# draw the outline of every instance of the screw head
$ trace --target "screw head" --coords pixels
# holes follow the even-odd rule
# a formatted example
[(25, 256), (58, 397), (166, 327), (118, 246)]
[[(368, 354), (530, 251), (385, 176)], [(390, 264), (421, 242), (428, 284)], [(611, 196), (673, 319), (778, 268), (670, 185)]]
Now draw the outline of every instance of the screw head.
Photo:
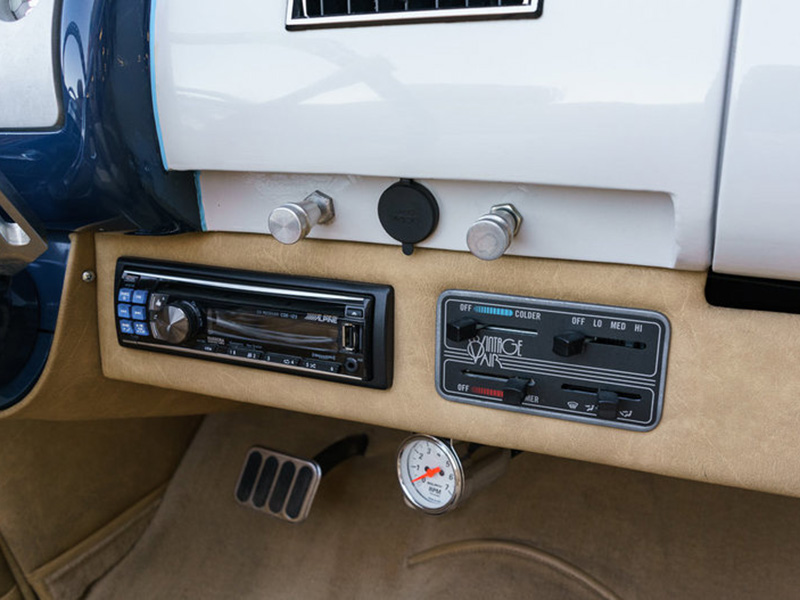
[(96, 277), (95, 273), (91, 270), (84, 270), (82, 273), (81, 278), (83, 282), (90, 283), (94, 281)]

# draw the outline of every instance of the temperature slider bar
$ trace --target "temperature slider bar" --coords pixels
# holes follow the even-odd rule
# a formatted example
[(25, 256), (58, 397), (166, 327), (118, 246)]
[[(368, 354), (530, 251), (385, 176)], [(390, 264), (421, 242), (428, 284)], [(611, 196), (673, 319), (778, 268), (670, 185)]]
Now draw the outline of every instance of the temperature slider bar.
[[(507, 378), (463, 369), (462, 374), (466, 377), (486, 382), (484, 385), (470, 385), (470, 392), (478, 395), (500, 399), (504, 405), (520, 406), (527, 395), (531, 393), (535, 383), (532, 379), (521, 377), (513, 377)], [(620, 401), (637, 402), (641, 400), (641, 395), (595, 388), (562, 384), (561, 388), (566, 391), (581, 394), (587, 394), (593, 396), (597, 407), (597, 416), (602, 419), (613, 420), (620, 416), (629, 418), (633, 414), (632, 410), (618, 410)], [(577, 410), (579, 402), (567, 402), (567, 406), (573, 410)], [(487, 387), (492, 383), (501, 385), (499, 389), (495, 387)]]
[(517, 377), (501, 377), (465, 370), (461, 372), (467, 377), (500, 384), (502, 388), (487, 387), (484, 385), (470, 385), (470, 391), (479, 395), (493, 397), (502, 399), (503, 403), (508, 405), (519, 406), (522, 404), (526, 396), (530, 394), (535, 383), (531, 378)]
[(455, 342), (465, 341), (476, 336), (479, 331), (494, 331), (494, 332), (525, 336), (533, 336), (537, 335), (537, 331), (532, 329), (525, 330), (510, 328), (486, 325), (480, 323), (474, 319), (468, 317), (464, 317), (455, 321), (447, 323), (446, 330), (446, 334), (448, 339)]

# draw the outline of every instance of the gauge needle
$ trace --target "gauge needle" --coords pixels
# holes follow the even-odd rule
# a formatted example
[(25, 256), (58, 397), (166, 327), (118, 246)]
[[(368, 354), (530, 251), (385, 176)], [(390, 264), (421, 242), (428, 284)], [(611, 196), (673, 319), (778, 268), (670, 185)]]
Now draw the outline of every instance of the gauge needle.
[(425, 473), (412, 480), (412, 483), (425, 478), (430, 477), (431, 477), (437, 474), (441, 471), (441, 467), (437, 467), (433, 469), (427, 469)]

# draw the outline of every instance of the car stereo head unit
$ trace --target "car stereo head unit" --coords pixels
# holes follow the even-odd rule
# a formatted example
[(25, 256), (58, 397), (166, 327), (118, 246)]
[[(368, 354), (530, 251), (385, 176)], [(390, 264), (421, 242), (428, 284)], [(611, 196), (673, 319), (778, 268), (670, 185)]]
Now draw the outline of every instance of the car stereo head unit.
[(299, 374), (384, 389), (392, 384), (393, 320), (393, 290), (390, 286), (258, 273), (179, 264), (158, 263), (136, 259), (120, 258), (117, 264), (115, 294), (117, 332), (120, 345)]

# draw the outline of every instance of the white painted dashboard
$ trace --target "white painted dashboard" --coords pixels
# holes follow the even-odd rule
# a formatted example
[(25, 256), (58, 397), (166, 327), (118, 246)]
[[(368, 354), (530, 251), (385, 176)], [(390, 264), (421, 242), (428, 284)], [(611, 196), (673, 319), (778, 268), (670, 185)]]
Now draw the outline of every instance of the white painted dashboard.
[[(548, 231), (516, 247), (518, 254), (703, 269), (710, 263), (716, 170), (734, 2), (730, 0), (661, 2), (576, 0), (547, 2), (540, 19), (349, 28), (289, 32), (284, 28), (285, 2), (241, 1), (235, 10), (222, 11), (212, 0), (173, 0), (157, 2), (154, 34), (156, 97), (166, 161), (170, 169), (199, 169), (208, 229), (265, 232), (264, 205), (274, 201), (264, 190), (294, 174), (333, 175), (350, 187), (338, 213), (371, 200), (370, 212), (375, 212), (377, 183), (407, 177), (425, 181), (443, 191), (439, 201), (448, 217), (487, 209), (504, 194), (522, 186), (538, 207), (528, 218)], [(449, 223), (456, 235), (444, 230), (429, 241), (435, 247), (464, 250), (464, 224)], [(352, 222), (350, 229), (318, 235), (377, 242), (383, 233)], [(594, 220), (593, 236), (558, 237), (577, 218), (582, 231)], [(483, 182), (486, 186), (468, 191), (466, 182)], [(577, 212), (575, 197), (586, 210)]]
[(800, 46), (796, 25), (800, 19), (800, 4), (788, 0), (761, 0), (742, 3), (731, 86), (729, 114), (722, 163), (714, 268), (717, 272), (771, 278), (800, 280), (800, 236), (797, 231), (800, 220), (800, 57)]
[[(421, 247), (467, 251), (466, 233), (472, 223), (489, 210), (493, 203), (512, 203), (524, 217), (519, 231), (506, 254), (673, 267), (676, 261), (674, 209), (670, 195), (662, 193), (556, 186), (422, 179), (421, 183), (433, 192), (440, 207), (439, 225), (432, 236), (417, 245)], [(210, 171), (201, 173), (200, 180), (206, 230), (268, 233), (267, 219), (271, 210), (285, 203), (296, 201), (318, 190), (333, 198), (337, 217), (332, 222), (314, 227), (308, 237), (313, 238), (388, 244), (399, 244), (385, 232), (379, 221), (376, 204), (383, 191), (397, 180), (384, 177), (241, 173)]]

